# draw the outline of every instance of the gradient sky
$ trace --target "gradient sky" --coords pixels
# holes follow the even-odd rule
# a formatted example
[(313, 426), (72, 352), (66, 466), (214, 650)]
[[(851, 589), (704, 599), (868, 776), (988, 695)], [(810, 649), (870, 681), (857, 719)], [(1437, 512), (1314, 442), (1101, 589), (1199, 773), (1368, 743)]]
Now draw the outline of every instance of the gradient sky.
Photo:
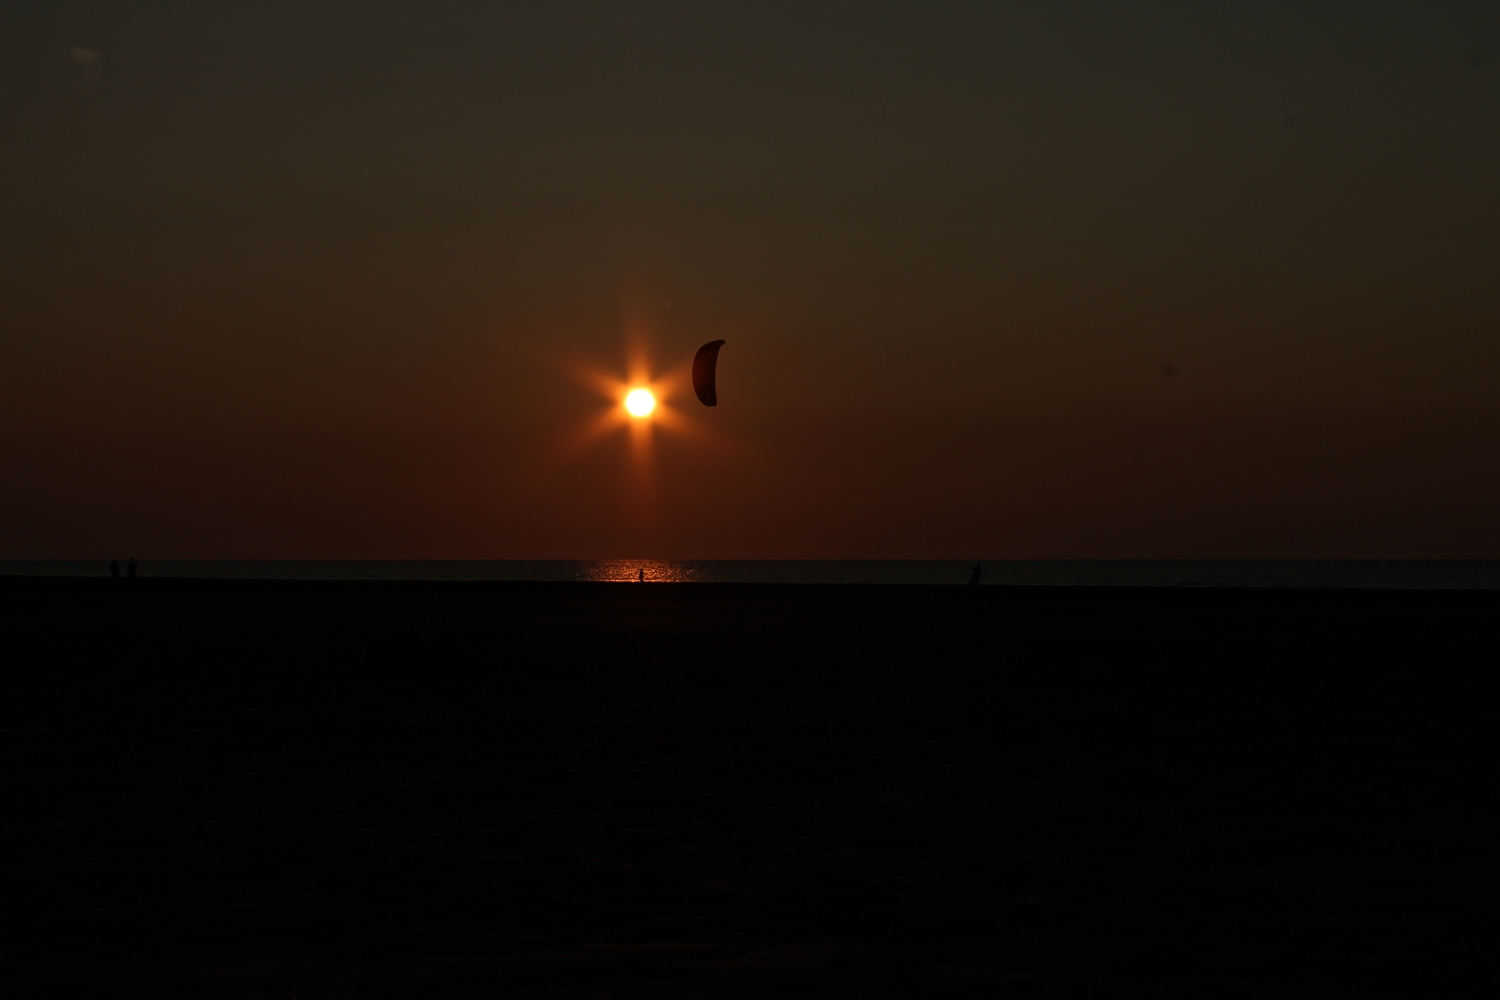
[[(1500, 4), (1481, 3), (594, 4), (78, 3), (0, 4), (0, 558), (855, 558), (1500, 557)], [(654, 430), (648, 464), (624, 432), (578, 443), (609, 406), (581, 373), (624, 373), (631, 349), (665, 372), (724, 337), (718, 409), (676, 396), (680, 427)]]

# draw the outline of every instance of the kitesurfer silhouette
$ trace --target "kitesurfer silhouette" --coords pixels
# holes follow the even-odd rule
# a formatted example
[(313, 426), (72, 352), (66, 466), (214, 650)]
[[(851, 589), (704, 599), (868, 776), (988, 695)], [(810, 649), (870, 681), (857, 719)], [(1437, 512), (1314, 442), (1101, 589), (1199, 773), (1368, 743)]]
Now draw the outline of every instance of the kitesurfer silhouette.
[(972, 572), (968, 582), (969, 585), (979, 585), (982, 571), (982, 563), (977, 563), (972, 566), (967, 567)]

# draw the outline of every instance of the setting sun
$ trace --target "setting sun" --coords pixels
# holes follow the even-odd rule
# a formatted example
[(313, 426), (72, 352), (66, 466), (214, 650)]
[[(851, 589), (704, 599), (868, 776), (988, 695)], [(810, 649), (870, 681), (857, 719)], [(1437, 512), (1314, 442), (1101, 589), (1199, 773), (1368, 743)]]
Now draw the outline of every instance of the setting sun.
[(624, 404), (628, 412), (635, 417), (644, 417), (648, 415), (655, 409), (656, 399), (650, 391), (645, 389), (635, 389), (626, 396)]

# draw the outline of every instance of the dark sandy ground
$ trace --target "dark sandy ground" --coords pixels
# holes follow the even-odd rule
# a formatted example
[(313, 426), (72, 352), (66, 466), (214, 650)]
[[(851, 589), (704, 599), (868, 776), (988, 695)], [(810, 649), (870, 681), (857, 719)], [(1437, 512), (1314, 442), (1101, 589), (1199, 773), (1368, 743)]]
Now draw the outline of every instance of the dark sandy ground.
[(228, 582), (0, 579), (5, 901), (0, 986), (5, 995), (375, 997), (495, 996), (1500, 996), (1500, 794), (1494, 766), (1499, 593)]

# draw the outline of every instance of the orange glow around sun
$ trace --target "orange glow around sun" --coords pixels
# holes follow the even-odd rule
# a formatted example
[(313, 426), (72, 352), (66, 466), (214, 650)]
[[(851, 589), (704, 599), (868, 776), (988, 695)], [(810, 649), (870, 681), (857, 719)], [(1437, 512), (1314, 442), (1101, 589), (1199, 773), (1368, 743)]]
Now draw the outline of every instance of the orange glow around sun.
[(567, 462), (598, 444), (624, 431), (639, 494), (649, 501), (654, 494), (654, 442), (659, 435), (669, 435), (689, 445), (723, 448), (727, 443), (720, 433), (689, 412), (695, 401), (686, 408), (680, 404), (692, 398), (691, 377), (692, 354), (686, 351), (678, 362), (661, 369), (651, 363), (641, 336), (627, 336), (625, 371), (616, 373), (583, 358), (561, 364), (565, 372), (575, 381), (592, 389), (608, 404), (559, 442), (558, 461)]

